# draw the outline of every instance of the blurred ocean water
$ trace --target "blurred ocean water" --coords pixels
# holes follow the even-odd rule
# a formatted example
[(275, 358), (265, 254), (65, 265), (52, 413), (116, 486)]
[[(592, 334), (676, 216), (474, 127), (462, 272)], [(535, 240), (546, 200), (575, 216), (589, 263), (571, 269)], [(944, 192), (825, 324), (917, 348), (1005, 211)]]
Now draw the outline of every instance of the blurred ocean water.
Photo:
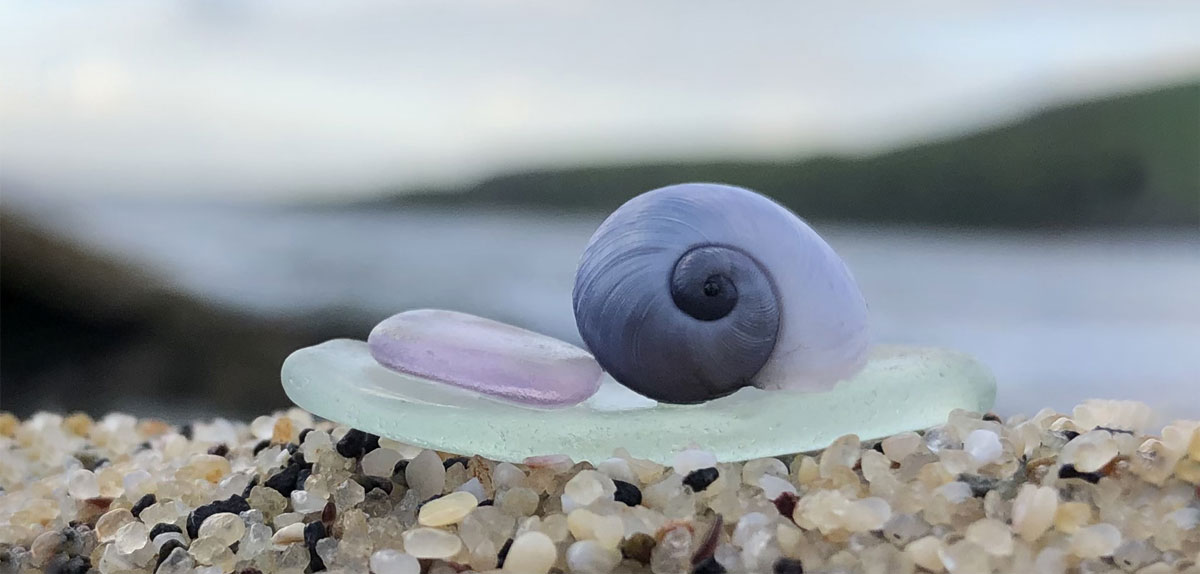
[[(1200, 235), (1194, 231), (1078, 231), (1058, 234), (827, 225), (813, 224), (848, 262), (869, 301), (877, 341), (945, 346), (969, 351), (994, 370), (1000, 386), (998, 413), (1030, 413), (1048, 405), (1063, 410), (1088, 397), (1140, 399), (1171, 415), (1196, 417), (1200, 370)], [(332, 312), (368, 327), (391, 313), (415, 307), (443, 307), (485, 315), (578, 343), (569, 300), (577, 258), (603, 215), (553, 214), (495, 210), (414, 209), (383, 211), (281, 208), (273, 206), (110, 201), (27, 202), (21, 211), (51, 229), (149, 271), (185, 293), (270, 319)]]

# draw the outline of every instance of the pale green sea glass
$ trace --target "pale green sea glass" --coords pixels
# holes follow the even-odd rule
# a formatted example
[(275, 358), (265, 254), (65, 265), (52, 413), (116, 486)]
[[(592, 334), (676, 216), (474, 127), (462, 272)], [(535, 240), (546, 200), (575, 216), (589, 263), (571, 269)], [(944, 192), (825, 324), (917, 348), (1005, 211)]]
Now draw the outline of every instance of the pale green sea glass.
[(858, 375), (829, 391), (814, 393), (746, 388), (728, 396), (697, 405), (656, 404), (608, 380), (591, 400), (564, 409), (542, 410), (502, 402), (473, 392), (386, 369), (374, 361), (365, 342), (342, 339), (295, 351), (283, 364), (282, 381), (288, 396), (299, 406), (321, 417), (420, 447), (514, 462), (536, 455), (565, 454), (575, 460), (602, 461), (622, 446), (634, 456), (666, 463), (677, 452), (692, 446), (713, 452), (719, 461), (733, 461), (821, 449), (840, 436), (853, 433), (866, 440), (943, 423), (953, 408), (984, 412), (992, 407), (996, 389), (993, 377), (985, 367), (963, 353), (937, 348), (882, 346), (874, 349), (868, 365)]

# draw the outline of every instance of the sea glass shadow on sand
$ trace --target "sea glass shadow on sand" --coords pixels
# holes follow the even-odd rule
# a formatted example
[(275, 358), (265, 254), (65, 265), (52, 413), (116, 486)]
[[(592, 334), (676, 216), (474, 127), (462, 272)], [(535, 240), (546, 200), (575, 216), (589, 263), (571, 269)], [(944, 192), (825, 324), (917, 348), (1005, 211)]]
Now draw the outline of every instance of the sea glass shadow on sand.
[(608, 379), (591, 399), (571, 407), (549, 410), (511, 404), (463, 389), (390, 370), (376, 363), (365, 342), (341, 338), (296, 351), (283, 363), (282, 380), (287, 395), (299, 406), (319, 416), (406, 443), (447, 452), (517, 462), (531, 456), (565, 454), (576, 460), (600, 461), (612, 456), (616, 448), (626, 448), (632, 456), (667, 463), (676, 452), (695, 446), (713, 452), (719, 461), (733, 461), (822, 449), (839, 436), (852, 433), (866, 439), (939, 425), (953, 408), (982, 412), (993, 406), (996, 385), (990, 371), (965, 354), (940, 348), (881, 346), (874, 349), (866, 367), (857, 376), (826, 392), (766, 391), (748, 386), (726, 397), (695, 405), (655, 404)]

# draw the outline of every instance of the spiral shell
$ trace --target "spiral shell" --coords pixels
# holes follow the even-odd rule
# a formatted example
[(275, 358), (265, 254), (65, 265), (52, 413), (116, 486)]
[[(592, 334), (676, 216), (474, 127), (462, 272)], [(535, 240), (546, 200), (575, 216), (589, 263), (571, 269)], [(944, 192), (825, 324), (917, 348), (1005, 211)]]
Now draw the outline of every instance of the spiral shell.
[(639, 393), (664, 402), (695, 403), (727, 395), (745, 386), (823, 390), (858, 371), (864, 365), (869, 341), (866, 304), (849, 270), (829, 245), (799, 217), (768, 198), (747, 189), (720, 184), (692, 183), (669, 186), (644, 193), (621, 206), (602, 223), (587, 245), (578, 269), (573, 294), (574, 313), (581, 337), (602, 367), (621, 383)]

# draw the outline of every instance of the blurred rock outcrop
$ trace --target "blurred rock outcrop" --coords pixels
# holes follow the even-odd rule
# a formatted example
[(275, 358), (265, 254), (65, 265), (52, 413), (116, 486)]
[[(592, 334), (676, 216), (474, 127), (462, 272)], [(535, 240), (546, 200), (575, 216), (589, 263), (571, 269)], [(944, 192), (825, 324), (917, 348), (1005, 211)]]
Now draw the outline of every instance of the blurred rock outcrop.
[(287, 404), (278, 379), (279, 368), (286, 355), (296, 348), (351, 331), (299, 320), (268, 320), (217, 307), (177, 293), (151, 275), (53, 235), (8, 210), (0, 212), (0, 408), (25, 415), (37, 409), (76, 410), (98, 413), (116, 409), (171, 419), (212, 414), (247, 415)]

